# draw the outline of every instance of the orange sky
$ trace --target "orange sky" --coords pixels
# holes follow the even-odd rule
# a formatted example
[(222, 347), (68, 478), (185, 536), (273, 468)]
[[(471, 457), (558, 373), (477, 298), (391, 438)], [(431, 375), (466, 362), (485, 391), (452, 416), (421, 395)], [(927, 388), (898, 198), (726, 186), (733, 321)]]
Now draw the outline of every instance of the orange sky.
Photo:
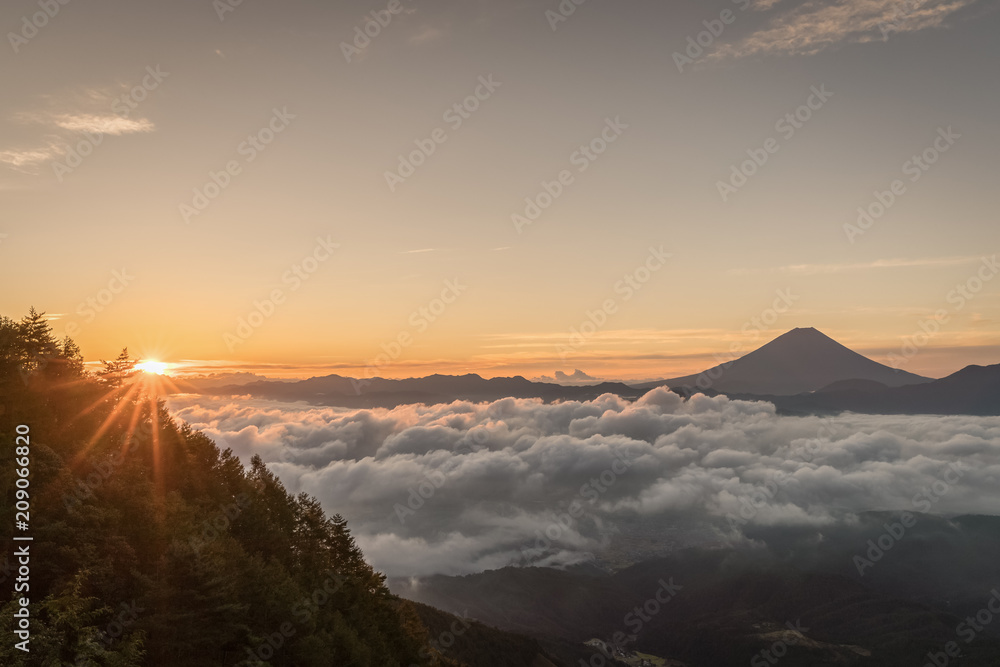
[[(410, 376), (436, 372), (539, 376), (579, 369), (597, 378), (648, 379), (687, 374), (747, 351), (794, 327), (814, 327), (881, 362), (902, 354), (906, 370), (933, 376), (1000, 360), (1000, 283), (996, 274), (995, 160), (1000, 149), (995, 68), (1000, 13), (967, 0), (918, 21), (895, 21), (889, 36), (873, 27), (899, 10), (896, 0), (848, 0), (833, 13), (823, 2), (799, 10), (771, 2), (637, 3), (628, 11), (591, 3), (554, 27), (537, 3), (421, 1), (402, 13), (358, 54), (341, 48), (364, 18), (358, 8), (293, 0), (280, 6), (245, 4), (219, 18), (208, 3), (74, 5), (9, 54), (0, 83), (0, 228), (0, 312), (17, 318), (33, 306), (50, 314), (59, 335), (71, 330), (89, 359), (112, 358), (124, 345), (140, 356), (215, 368), (252, 369), (274, 376), (323, 374)], [(697, 61), (678, 67), (678, 56), (725, 6), (737, 17)], [(16, 27), (31, 6), (8, 2), (0, 10), (0, 23)]]

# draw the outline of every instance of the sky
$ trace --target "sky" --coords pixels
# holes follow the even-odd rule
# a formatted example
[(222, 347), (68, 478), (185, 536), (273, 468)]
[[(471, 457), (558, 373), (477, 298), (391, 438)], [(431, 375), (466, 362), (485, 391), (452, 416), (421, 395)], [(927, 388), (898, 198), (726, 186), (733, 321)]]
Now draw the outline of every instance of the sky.
[(190, 370), (249, 370), (277, 377), (327, 374), (396, 377), (444, 373), (649, 379), (689, 374), (751, 350), (793, 327), (815, 327), (861, 353), (934, 378), (1000, 358), (1000, 282), (996, 277), (995, 157), (1000, 149), (997, 3), (980, 0), (718, 0), (714, 2), (429, 0), (319, 2), (303, 0), (9, 1), (0, 6), (0, 257), (0, 313), (18, 318), (32, 306), (49, 314), (57, 335), (71, 334), (89, 359), (112, 358), (122, 348)]

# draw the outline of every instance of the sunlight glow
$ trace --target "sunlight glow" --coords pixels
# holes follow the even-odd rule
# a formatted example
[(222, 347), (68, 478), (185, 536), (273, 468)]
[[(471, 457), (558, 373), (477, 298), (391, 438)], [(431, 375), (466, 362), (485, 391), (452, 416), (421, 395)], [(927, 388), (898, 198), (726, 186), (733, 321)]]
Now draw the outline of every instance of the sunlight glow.
[(148, 373), (160, 375), (165, 374), (168, 368), (168, 364), (167, 363), (154, 360), (145, 360), (136, 364), (135, 369)]

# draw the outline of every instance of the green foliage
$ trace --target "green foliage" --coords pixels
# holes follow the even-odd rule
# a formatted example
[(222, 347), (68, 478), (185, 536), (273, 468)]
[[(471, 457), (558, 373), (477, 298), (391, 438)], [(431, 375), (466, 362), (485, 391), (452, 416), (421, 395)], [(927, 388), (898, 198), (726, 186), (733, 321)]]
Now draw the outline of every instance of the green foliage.
[[(419, 653), (427, 631), (407, 613), (363, 556), (341, 515), (327, 516), (315, 498), (291, 495), (258, 457), (246, 469), (228, 448), (222, 452), (207, 436), (175, 423), (135, 369), (127, 350), (93, 376), (85, 371), (79, 349), (72, 340), (55, 341), (43, 314), (32, 311), (20, 322), (0, 317), (0, 442), (0, 525), (9, 532), (14, 520), (13, 444), (18, 423), (31, 427), (31, 615), (31, 654), (25, 654), (6, 643), (0, 650), (0, 665), (177, 666), (269, 664), (278, 667), (336, 665), (367, 667), (430, 665)], [(1, 574), (0, 621), (7, 635), (18, 603), (12, 597), (11, 575)]]

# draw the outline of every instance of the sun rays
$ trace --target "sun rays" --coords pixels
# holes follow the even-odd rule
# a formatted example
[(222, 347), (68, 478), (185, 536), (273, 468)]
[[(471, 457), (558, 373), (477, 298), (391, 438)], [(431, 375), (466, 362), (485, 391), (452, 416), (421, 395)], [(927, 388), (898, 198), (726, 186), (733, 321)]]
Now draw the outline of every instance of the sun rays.
[(179, 391), (178, 387), (166, 373), (170, 366), (166, 363), (152, 360), (134, 361), (124, 352), (116, 361), (105, 362), (105, 371), (95, 374), (108, 388), (96, 401), (82, 409), (70, 423), (75, 422), (96, 411), (101, 412), (112, 404), (106, 416), (92, 433), (73, 460), (73, 466), (82, 465), (93, 448), (109, 433), (121, 432), (121, 445), (118, 455), (120, 463), (134, 450), (136, 444), (149, 447), (153, 471), (153, 483), (159, 497), (163, 486), (162, 445), (160, 430), (161, 423), (159, 402), (161, 397)]

